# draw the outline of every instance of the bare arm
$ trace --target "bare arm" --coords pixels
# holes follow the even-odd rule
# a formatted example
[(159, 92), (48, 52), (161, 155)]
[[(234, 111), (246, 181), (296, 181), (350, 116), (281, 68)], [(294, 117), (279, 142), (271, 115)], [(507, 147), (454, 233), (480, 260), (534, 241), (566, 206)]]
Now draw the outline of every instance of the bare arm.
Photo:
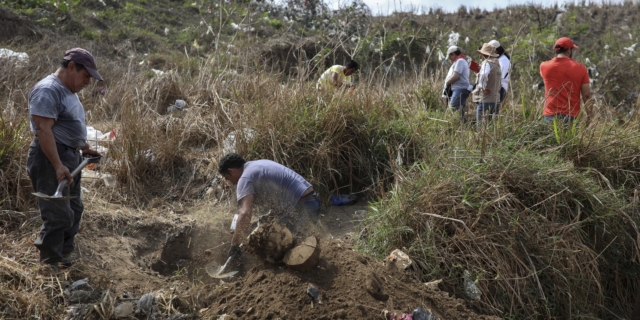
[(236, 231), (234, 233), (231, 241), (231, 245), (235, 246), (239, 245), (242, 241), (242, 237), (244, 237), (250, 224), (253, 204), (254, 200), (254, 195), (248, 195), (241, 199), (239, 204), (240, 206), (238, 213), (238, 218)]
[(68, 186), (73, 182), (73, 179), (68, 168), (62, 164), (58, 154), (55, 139), (51, 129), (55, 122), (54, 118), (48, 118), (35, 115), (31, 115), (34, 122), (35, 127), (40, 146), (44, 153), (51, 163), (56, 173), (57, 182), (59, 182), (66, 178), (69, 180)]
[(453, 75), (444, 83), (447, 85), (449, 85), (455, 82), (460, 78), (460, 74), (457, 72), (453, 72)]
[(583, 103), (586, 103), (591, 97), (590, 84), (582, 84), (581, 89), (581, 94)]

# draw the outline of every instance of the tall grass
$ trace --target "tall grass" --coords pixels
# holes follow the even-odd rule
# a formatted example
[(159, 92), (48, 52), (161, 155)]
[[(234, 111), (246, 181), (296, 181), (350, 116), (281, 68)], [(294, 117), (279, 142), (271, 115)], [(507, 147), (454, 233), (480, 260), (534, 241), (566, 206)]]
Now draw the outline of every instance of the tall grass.
[[(530, 87), (537, 74), (515, 76), (499, 118), (487, 125), (461, 124), (455, 115), (447, 113), (440, 95), (445, 69), (429, 57), (420, 71), (390, 72), (394, 59), (381, 59), (359, 75), (356, 92), (318, 93), (306, 77), (321, 65), (299, 63), (299, 78), (274, 71), (258, 53), (248, 50), (191, 54), (185, 50), (165, 55), (165, 75), (152, 74), (143, 55), (117, 61), (98, 55), (100, 70), (106, 80), (104, 96), (93, 83), (79, 94), (86, 109), (88, 123), (103, 131), (119, 129), (99, 170), (112, 174), (118, 182), (117, 188), (100, 187), (100, 198), (143, 209), (154, 198), (170, 201), (194, 202), (205, 186), (214, 178), (226, 137), (237, 132), (236, 150), (250, 160), (265, 158), (283, 163), (308, 178), (326, 199), (333, 192), (366, 193), (372, 200), (369, 218), (363, 223), (358, 245), (361, 250), (380, 257), (402, 246), (426, 267), (419, 279), (443, 278), (447, 291), (464, 298), (461, 274), (469, 269), (484, 295), (472, 305), (483, 312), (514, 318), (606, 318), (629, 314), (638, 270), (638, 224), (637, 189), (640, 147), (637, 118), (620, 125), (609, 112), (583, 119), (573, 128), (554, 127), (541, 121), (542, 93)], [(2, 114), (0, 133), (1, 194), (3, 212), (12, 215), (2, 223), (15, 227), (28, 219), (24, 213), (34, 207), (24, 166), (30, 135), (27, 129), (27, 96), (31, 86), (54, 70), (62, 51), (78, 44), (48, 39), (30, 48), (31, 62), (25, 69), (3, 64), (0, 80), (9, 90), (0, 91), (0, 98), (8, 106)], [(5, 293), (24, 288), (24, 271), (15, 272), (11, 262), (2, 262), (0, 270), (15, 285)], [(533, 57), (543, 49), (528, 48), (517, 63), (535, 65)], [(175, 99), (185, 99), (189, 106), (183, 111), (166, 112)], [(45, 311), (28, 309), (20, 315), (38, 315)], [(253, 137), (244, 133), (246, 128), (255, 131)]]

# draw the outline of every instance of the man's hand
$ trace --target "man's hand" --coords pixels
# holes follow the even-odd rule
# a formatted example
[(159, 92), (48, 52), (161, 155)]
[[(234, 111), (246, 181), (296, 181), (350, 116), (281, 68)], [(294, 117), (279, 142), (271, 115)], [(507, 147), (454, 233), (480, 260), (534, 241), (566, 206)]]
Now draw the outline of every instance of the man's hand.
[(229, 250), (228, 255), (228, 257), (238, 258), (241, 254), (242, 253), (240, 245), (232, 245)]
[(83, 157), (84, 156), (89, 156), (100, 157), (103, 155), (97, 151), (93, 149), (92, 150), (90, 146), (87, 142), (84, 147), (81, 149)]
[(64, 178), (68, 179), (68, 184), (67, 182), (66, 186), (70, 186), (73, 181), (73, 178), (68, 168), (64, 165), (60, 164), (61, 165), (55, 168), (56, 176), (58, 183), (62, 181)]
[(242, 264), (241, 254), (242, 255), (241, 247), (238, 245), (232, 245), (230, 248), (227, 259), (224, 266), (223, 270), (221, 270), (221, 273), (233, 271), (238, 271)]

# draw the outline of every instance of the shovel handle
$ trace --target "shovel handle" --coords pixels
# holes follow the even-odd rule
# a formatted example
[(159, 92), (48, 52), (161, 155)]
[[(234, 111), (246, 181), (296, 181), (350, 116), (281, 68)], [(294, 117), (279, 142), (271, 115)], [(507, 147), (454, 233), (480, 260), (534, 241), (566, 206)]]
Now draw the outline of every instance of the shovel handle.
[[(100, 158), (101, 157), (90, 157), (92, 158), (87, 157), (71, 172), (71, 176), (74, 177), (89, 163), (94, 163), (99, 162)], [(59, 184), (56, 190), (56, 194), (61, 193), (64, 188), (69, 181), (69, 179), (65, 178)]]

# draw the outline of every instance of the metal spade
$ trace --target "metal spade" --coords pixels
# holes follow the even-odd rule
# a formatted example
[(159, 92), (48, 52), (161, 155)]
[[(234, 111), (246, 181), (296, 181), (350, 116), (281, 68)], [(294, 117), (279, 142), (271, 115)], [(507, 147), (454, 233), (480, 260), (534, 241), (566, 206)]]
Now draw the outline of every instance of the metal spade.
[[(58, 185), (56, 191), (53, 195), (48, 195), (41, 192), (37, 192), (31, 193), (35, 196), (44, 200), (67, 200), (77, 197), (72, 195), (68, 196), (63, 196), (62, 192), (69, 180), (65, 178)], [(78, 166), (78, 167), (71, 172), (71, 176), (74, 177), (89, 163), (97, 163), (101, 160), (99, 156), (97, 157), (88, 157), (83, 160)]]
[(220, 279), (233, 277), (234, 275), (238, 273), (238, 271), (230, 271), (226, 269), (230, 269), (230, 264), (229, 264), (233, 258), (234, 257), (229, 257), (225, 263), (225, 264), (221, 266), (216, 269), (215, 265), (213, 264), (208, 265), (205, 269), (205, 270), (210, 277)]

